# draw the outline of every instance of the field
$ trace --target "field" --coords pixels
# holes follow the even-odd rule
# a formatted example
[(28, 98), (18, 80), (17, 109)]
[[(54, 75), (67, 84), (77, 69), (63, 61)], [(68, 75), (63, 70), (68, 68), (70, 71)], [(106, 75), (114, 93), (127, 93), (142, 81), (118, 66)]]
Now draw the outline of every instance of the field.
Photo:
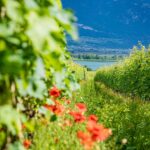
[[(124, 149), (137, 150), (148, 150), (150, 146), (150, 141), (149, 143), (150, 135), (150, 106), (149, 101), (145, 101), (136, 96), (134, 97), (128, 94), (122, 93), (111, 88), (107, 86), (107, 83), (111, 82), (117, 78), (105, 78), (107, 77), (104, 69), (114, 77), (114, 74), (111, 74), (111, 69), (114, 69), (113, 65), (112, 67), (107, 67), (101, 69), (96, 72), (87, 72), (87, 80), (81, 82), (81, 90), (77, 93), (75, 93), (75, 98), (78, 94), (78, 102), (84, 102), (89, 108), (87, 113), (93, 113), (99, 117), (99, 121), (107, 127), (112, 129), (113, 135), (106, 141), (104, 149), (109, 150), (120, 150)], [(137, 51), (132, 57), (128, 58), (128, 62), (132, 60), (135, 64), (133, 57), (137, 56)], [(143, 52), (138, 51), (138, 56)], [(116, 86), (112, 85), (114, 88)], [(147, 89), (150, 90), (150, 87)], [(147, 85), (150, 86), (150, 84)]]
[[(74, 103), (82, 103), (86, 104), (88, 109), (87, 110), (86, 115), (95, 114), (99, 118), (99, 122), (103, 124), (108, 128), (111, 128), (113, 135), (104, 143), (100, 143), (96, 149), (101, 150), (148, 150), (150, 146), (150, 132), (149, 134), (150, 128), (150, 106), (149, 102), (147, 102), (137, 99), (132, 99), (132, 98), (116, 92), (109, 88), (100, 81), (94, 81), (94, 77), (96, 72), (87, 71), (84, 80), (84, 69), (79, 66), (74, 64), (73, 68), (75, 66), (81, 68), (80, 73), (79, 71), (75, 72), (80, 82), (81, 89), (75, 92), (74, 92), (71, 106), (74, 107)], [(44, 149), (47, 150), (53, 146), (53, 148), (59, 150), (60, 148), (63, 150), (78, 150), (82, 149), (80, 144), (76, 138), (76, 131), (82, 127), (79, 125), (77, 125), (72, 128), (67, 128), (62, 130), (62, 121), (59, 126), (54, 126), (48, 125), (45, 131), (45, 125), (42, 123), (38, 123), (36, 128), (34, 140), (35, 145), (31, 148), (35, 150), (40, 150)], [(71, 135), (72, 140), (69, 139)]]
[(86, 67), (81, 66), (73, 62), (69, 52), (67, 50), (67, 33), (76, 41), (78, 38), (76, 23), (76, 18), (71, 11), (63, 8), (60, 0), (21, 0), (23, 1), (2, 0), (0, 3), (0, 93), (0, 150), (149, 150), (150, 144), (150, 106), (149, 102), (150, 94), (150, 49), (143, 46), (135, 47), (133, 53), (120, 64), (100, 69), (96, 71), (91, 71)]
[(124, 149), (137, 150), (148, 150), (150, 145), (149, 138), (150, 140), (150, 133), (149, 135), (150, 125), (150, 104), (137, 99), (132, 99), (128, 97), (126, 97), (118, 93), (107, 87), (101, 82), (95, 82), (92, 80), (88, 80), (90, 81), (85, 81), (82, 83), (81, 90), (78, 94), (80, 99), (82, 98), (83, 99), (78, 101), (83, 102), (88, 105), (89, 111), (86, 113), (92, 113), (96, 114), (99, 118), (99, 121), (105, 125), (107, 127), (112, 129), (113, 133), (113, 135), (106, 141), (105, 145), (105, 149), (108, 150), (120, 150)]

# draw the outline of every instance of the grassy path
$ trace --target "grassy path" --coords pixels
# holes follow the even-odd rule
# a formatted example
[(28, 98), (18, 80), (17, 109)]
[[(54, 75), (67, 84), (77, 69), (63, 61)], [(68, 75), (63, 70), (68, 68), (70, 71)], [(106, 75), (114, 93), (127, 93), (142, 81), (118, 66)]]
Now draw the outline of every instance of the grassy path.
[[(99, 82), (94, 83), (92, 79), (94, 75), (94, 73), (90, 74), (87, 72), (87, 80), (81, 82), (81, 89), (80, 91), (75, 93), (76, 99), (78, 99), (78, 101), (86, 103), (86, 104), (88, 108), (88, 112), (86, 113), (92, 114), (90, 113), (95, 114), (99, 117), (99, 121), (105, 124), (107, 127), (112, 128), (113, 134), (113, 135), (106, 143), (106, 149), (109, 150), (127, 149), (130, 150), (149, 150), (150, 144), (150, 140), (149, 142), (150, 136), (150, 104), (139, 100), (132, 100), (131, 98), (127, 97), (115, 92), (112, 90), (108, 88), (103, 84)], [(127, 144), (122, 144), (125, 142)]]

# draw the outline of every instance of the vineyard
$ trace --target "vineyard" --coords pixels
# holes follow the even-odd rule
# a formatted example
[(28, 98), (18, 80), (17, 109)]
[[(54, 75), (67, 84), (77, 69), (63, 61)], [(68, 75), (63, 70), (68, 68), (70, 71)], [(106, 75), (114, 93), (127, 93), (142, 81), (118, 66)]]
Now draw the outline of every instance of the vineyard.
[(76, 41), (78, 37), (76, 25), (76, 18), (71, 11), (63, 8), (60, 0), (1, 0), (0, 3), (0, 150), (94, 150), (148, 150), (150, 146), (150, 106), (149, 102), (150, 94), (150, 49), (141, 46), (140, 50), (136, 47), (130, 57), (125, 59), (125, 61), (118, 65), (96, 71), (87, 71), (87, 68), (74, 63), (67, 49), (67, 42), (66, 38), (68, 34)]
[[(81, 83), (82, 84), (81, 89), (76, 97), (78, 97), (77, 101), (83, 102), (87, 105), (88, 109), (87, 114), (91, 114), (92, 113), (96, 114), (99, 119), (99, 122), (103, 123), (107, 127), (111, 128), (113, 134), (110, 137), (110, 138), (103, 143), (103, 147), (100, 148), (103, 150), (137, 150), (149, 150), (150, 144), (150, 131), (149, 133), (150, 127), (150, 106), (149, 102), (145, 102), (145, 101), (134, 98), (134, 99), (123, 95), (109, 88), (101, 82), (96, 81), (96, 82), (91, 79)], [(81, 98), (82, 96), (82, 99), (78, 99)]]
[(95, 77), (95, 81), (101, 81), (107, 85), (109, 87), (115, 90), (116, 91), (121, 92), (127, 94), (132, 97), (138, 97), (144, 100), (149, 100), (150, 98), (150, 48), (145, 48), (144, 46), (140, 46), (140, 48), (136, 47), (135, 46), (130, 56), (131, 57), (126, 58), (124, 61), (119, 64), (107, 68), (107, 67), (98, 71)]

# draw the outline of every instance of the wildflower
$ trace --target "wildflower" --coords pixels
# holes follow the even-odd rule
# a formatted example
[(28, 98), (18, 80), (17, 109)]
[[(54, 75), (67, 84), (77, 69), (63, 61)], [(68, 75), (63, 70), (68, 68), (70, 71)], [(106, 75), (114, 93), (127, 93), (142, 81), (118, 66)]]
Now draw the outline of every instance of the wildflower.
[(88, 121), (90, 121), (97, 122), (98, 120), (98, 119), (95, 115), (91, 115), (88, 117)]
[(125, 138), (121, 140), (121, 143), (124, 145), (128, 143), (126, 142), (128, 142), (126, 138)]
[(93, 141), (103, 141), (107, 139), (112, 133), (110, 129), (105, 128), (102, 124), (98, 124), (94, 122), (88, 122), (87, 127), (87, 129), (90, 133)]
[(31, 141), (27, 139), (26, 138), (23, 142), (24, 147), (27, 149), (30, 147), (31, 143)]
[(64, 106), (60, 104), (55, 105), (51, 105), (45, 104), (44, 107), (51, 111), (55, 114), (58, 115), (62, 115), (62, 114), (64, 111)]
[(85, 104), (83, 103), (77, 103), (76, 106), (82, 114), (83, 113), (87, 110), (87, 109)]
[(51, 111), (51, 106), (53, 105), (45, 104), (42, 106)]
[(90, 134), (82, 132), (83, 131), (78, 131), (77, 133), (77, 137), (81, 140), (81, 144), (85, 146), (83, 147), (87, 150), (90, 150), (92, 147), (94, 143), (91, 138)]
[(80, 123), (84, 122), (86, 118), (81, 112), (70, 112), (70, 115), (74, 117), (74, 121)]
[(59, 97), (61, 93), (61, 91), (55, 86), (50, 90), (49, 91), (49, 95), (54, 97), (55, 98)]
[(61, 115), (64, 111), (64, 107), (61, 105), (54, 105), (52, 109), (53, 113), (55, 113), (57, 115)]

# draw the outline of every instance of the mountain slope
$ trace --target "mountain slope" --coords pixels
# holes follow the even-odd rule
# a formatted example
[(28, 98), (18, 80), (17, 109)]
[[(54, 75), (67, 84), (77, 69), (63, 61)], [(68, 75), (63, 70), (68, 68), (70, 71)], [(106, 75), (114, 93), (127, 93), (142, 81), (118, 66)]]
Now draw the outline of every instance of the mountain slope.
[[(79, 1), (75, 0), (62, 0), (64, 8), (72, 8), (74, 12), (78, 19), (77, 25), (79, 29), (81, 40), (86, 39), (95, 38), (96, 42), (103, 43), (100, 47), (96, 45), (93, 46), (93, 48), (112, 48), (127, 49), (132, 48), (132, 46), (137, 44), (140, 40), (144, 45), (148, 45), (150, 42), (150, 28), (149, 30), (150, 22), (150, 0), (131, 0), (133, 1), (127, 0), (111, 0), (107, 1), (103, 0), (92, 0), (94, 1), (86, 0)], [(102, 39), (97, 39), (99, 38), (105, 38), (105, 45), (104, 43), (104, 39), (102, 42)], [(68, 45), (74, 46), (76, 44), (72, 43)], [(121, 43), (119, 42), (122, 41)]]

